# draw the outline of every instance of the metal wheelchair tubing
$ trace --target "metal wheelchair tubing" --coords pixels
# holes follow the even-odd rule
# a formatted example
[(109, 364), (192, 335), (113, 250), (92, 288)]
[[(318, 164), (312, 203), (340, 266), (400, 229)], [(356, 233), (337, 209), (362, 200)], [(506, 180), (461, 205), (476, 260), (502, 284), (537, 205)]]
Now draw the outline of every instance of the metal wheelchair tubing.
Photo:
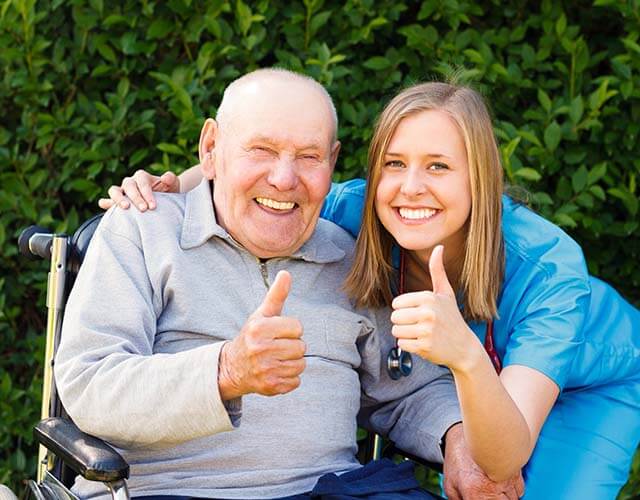
[[(54, 235), (52, 239), (50, 268), (48, 279), (46, 304), (48, 309), (43, 384), (43, 397), (41, 411), (41, 420), (49, 417), (51, 413), (51, 407), (53, 387), (53, 362), (56, 340), (56, 335), (61, 325), (66, 279), (68, 248), (68, 237), (64, 235)], [(42, 482), (45, 476), (45, 472), (53, 468), (53, 458), (43, 445), (39, 445), (38, 465), (37, 482)]]

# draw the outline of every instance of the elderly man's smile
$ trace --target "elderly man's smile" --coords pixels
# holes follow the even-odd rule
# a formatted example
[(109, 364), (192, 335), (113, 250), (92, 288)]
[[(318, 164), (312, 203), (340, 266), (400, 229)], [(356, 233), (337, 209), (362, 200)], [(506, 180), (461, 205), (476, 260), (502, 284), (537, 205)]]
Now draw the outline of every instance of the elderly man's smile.
[(265, 197), (256, 197), (254, 199), (259, 206), (266, 208), (271, 210), (268, 211), (277, 213), (280, 212), (287, 212), (292, 210), (297, 207), (297, 203), (290, 201), (278, 201), (274, 199)]

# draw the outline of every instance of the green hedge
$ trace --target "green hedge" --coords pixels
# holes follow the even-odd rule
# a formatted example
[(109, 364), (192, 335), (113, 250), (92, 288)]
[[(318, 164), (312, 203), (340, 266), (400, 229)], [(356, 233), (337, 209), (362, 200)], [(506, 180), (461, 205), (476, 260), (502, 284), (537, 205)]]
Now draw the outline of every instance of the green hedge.
[[(492, 104), (507, 178), (511, 186), (525, 188), (538, 211), (565, 228), (584, 245), (591, 271), (616, 285), (634, 304), (640, 303), (640, 240), (637, 187), (640, 170), (640, 80), (640, 4), (638, 0), (603, 0), (554, 2), (442, 0), (417, 3), (398, 0), (305, 0), (300, 2), (148, 0), (6, 0), (0, 3), (0, 247), (2, 251), (0, 278), (0, 481), (16, 485), (34, 472), (36, 452), (30, 429), (39, 416), (40, 360), (43, 352), (45, 264), (23, 262), (17, 255), (16, 237), (22, 227), (35, 223), (60, 231), (71, 231), (96, 208), (96, 200), (106, 187), (137, 168), (182, 170), (196, 161), (197, 137), (203, 118), (213, 114), (226, 83), (245, 72), (261, 66), (281, 65), (310, 74), (328, 87), (338, 105), (343, 151), (335, 176), (340, 180), (364, 174), (366, 149), (373, 122), (384, 102), (402, 86), (419, 80), (445, 77), (455, 72), (481, 90)], [(623, 498), (640, 489), (639, 460)]]

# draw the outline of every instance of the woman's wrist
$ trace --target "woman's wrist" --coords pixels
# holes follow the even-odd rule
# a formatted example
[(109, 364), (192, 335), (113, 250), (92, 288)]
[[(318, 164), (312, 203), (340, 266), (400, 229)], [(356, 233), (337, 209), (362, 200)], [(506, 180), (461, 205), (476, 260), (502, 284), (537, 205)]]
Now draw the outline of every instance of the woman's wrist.
[(456, 365), (449, 367), (455, 377), (472, 377), (480, 370), (484, 369), (488, 359), (485, 350), (483, 346), (473, 332), (469, 328), (469, 341), (463, 354), (455, 364)]

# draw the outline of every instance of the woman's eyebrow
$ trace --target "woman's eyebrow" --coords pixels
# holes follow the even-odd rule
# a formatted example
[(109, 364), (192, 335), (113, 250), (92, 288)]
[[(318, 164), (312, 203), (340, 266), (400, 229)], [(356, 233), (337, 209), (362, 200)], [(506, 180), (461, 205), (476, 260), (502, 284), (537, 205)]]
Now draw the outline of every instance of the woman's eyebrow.
[[(451, 158), (451, 157), (445, 154), (437, 153), (426, 153), (420, 156), (424, 156), (432, 158)], [(407, 156), (404, 154), (389, 151), (385, 153), (385, 156), (400, 157)]]

